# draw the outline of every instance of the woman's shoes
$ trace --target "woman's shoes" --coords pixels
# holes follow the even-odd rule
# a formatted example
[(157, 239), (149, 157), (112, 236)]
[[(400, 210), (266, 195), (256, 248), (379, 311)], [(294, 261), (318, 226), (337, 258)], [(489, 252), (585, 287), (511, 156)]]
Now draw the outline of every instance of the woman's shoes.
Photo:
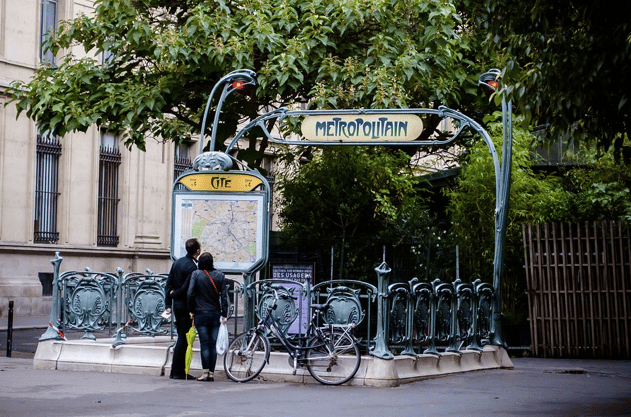
[(203, 381), (210, 382), (214, 381), (214, 379), (213, 372), (210, 372), (206, 371), (198, 378), (196, 379), (199, 381)]

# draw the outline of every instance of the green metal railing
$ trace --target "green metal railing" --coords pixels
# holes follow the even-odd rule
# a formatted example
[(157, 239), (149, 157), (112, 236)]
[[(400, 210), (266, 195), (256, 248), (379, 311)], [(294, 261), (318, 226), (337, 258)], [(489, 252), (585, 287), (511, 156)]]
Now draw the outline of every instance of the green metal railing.
[[(355, 324), (357, 337), (364, 353), (384, 359), (392, 359), (397, 354), (415, 356), (421, 354), (441, 355), (441, 351), (459, 353), (464, 349), (480, 351), (490, 340), (493, 287), (478, 280), (472, 283), (432, 281), (419, 281), (417, 277), (407, 282), (389, 283), (390, 268), (383, 262), (376, 270), (378, 287), (360, 280), (334, 279), (313, 285), (284, 279), (263, 279), (255, 281), (244, 287), (237, 280), (227, 279), (231, 285), (229, 316), (233, 335), (246, 330), (248, 324), (265, 315), (270, 304), (271, 285), (289, 295), (274, 312), (284, 331), (290, 338), (300, 338), (310, 319), (310, 304), (325, 304), (329, 306), (319, 318), (323, 324)], [(123, 344), (126, 337), (140, 336), (173, 335), (174, 327), (171, 322), (163, 319), (166, 275), (151, 272), (124, 274), (120, 267), (115, 274), (90, 270), (58, 272), (62, 259), (58, 253), (54, 260), (53, 301), (49, 327), (39, 340), (64, 339), (63, 334), (70, 330), (83, 331), (83, 338), (96, 339), (95, 332), (106, 331), (109, 337), (116, 335), (115, 345)], [(238, 306), (243, 303), (253, 305), (252, 317), (247, 317), (248, 311), (241, 313)]]

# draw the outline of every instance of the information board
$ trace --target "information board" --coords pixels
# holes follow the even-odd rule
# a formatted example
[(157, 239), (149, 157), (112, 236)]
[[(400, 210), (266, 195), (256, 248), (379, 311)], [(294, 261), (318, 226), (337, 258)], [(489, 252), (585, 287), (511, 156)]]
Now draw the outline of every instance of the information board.
[[(295, 281), (301, 284), (309, 283), (312, 286), (314, 282), (314, 263), (294, 263), (292, 264), (277, 264), (279, 265), (270, 264), (270, 278), (275, 279), (283, 279)], [(299, 329), (302, 328), (302, 334), (307, 330), (310, 320), (309, 303), (305, 293), (303, 294), (302, 303), (302, 310), (298, 312), (298, 318), (289, 326), (288, 333), (294, 334), (299, 333)], [(283, 283), (283, 286), (289, 288), (296, 288), (293, 295), (299, 299), (294, 300), (296, 304), (296, 308), (300, 308), (301, 305), (299, 285)]]
[(264, 238), (264, 214), (266, 210), (264, 206), (264, 195), (260, 193), (252, 193), (245, 195), (222, 193), (179, 193), (175, 192), (173, 206), (173, 231), (172, 254), (175, 259), (186, 255), (185, 244), (186, 240), (193, 237), (200, 241), (202, 252), (210, 252), (214, 259), (214, 266), (218, 269), (225, 271), (247, 271), (254, 265), (263, 260)]

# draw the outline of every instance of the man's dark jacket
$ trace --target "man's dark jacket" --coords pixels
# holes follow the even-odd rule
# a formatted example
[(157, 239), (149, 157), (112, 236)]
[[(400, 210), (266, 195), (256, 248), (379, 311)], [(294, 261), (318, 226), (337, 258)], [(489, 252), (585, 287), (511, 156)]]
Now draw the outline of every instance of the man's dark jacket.
[[(189, 285), (190, 275), (197, 269), (197, 265), (191, 255), (187, 254), (187, 255), (176, 260), (173, 264), (168, 277), (165, 289), (166, 295), (165, 300), (167, 308), (171, 306), (171, 300), (187, 302), (187, 290)], [(170, 294), (172, 290), (174, 294)]]

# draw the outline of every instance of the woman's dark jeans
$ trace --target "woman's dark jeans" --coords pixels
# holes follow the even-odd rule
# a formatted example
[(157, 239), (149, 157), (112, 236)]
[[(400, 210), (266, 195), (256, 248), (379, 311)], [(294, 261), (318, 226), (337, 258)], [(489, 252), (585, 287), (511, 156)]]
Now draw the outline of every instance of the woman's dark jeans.
[(214, 372), (217, 358), (216, 346), (216, 342), (220, 325), (220, 319), (221, 313), (218, 311), (200, 311), (195, 313), (194, 318), (194, 323), (199, 336), (201, 361), (203, 369), (207, 369), (211, 372)]

